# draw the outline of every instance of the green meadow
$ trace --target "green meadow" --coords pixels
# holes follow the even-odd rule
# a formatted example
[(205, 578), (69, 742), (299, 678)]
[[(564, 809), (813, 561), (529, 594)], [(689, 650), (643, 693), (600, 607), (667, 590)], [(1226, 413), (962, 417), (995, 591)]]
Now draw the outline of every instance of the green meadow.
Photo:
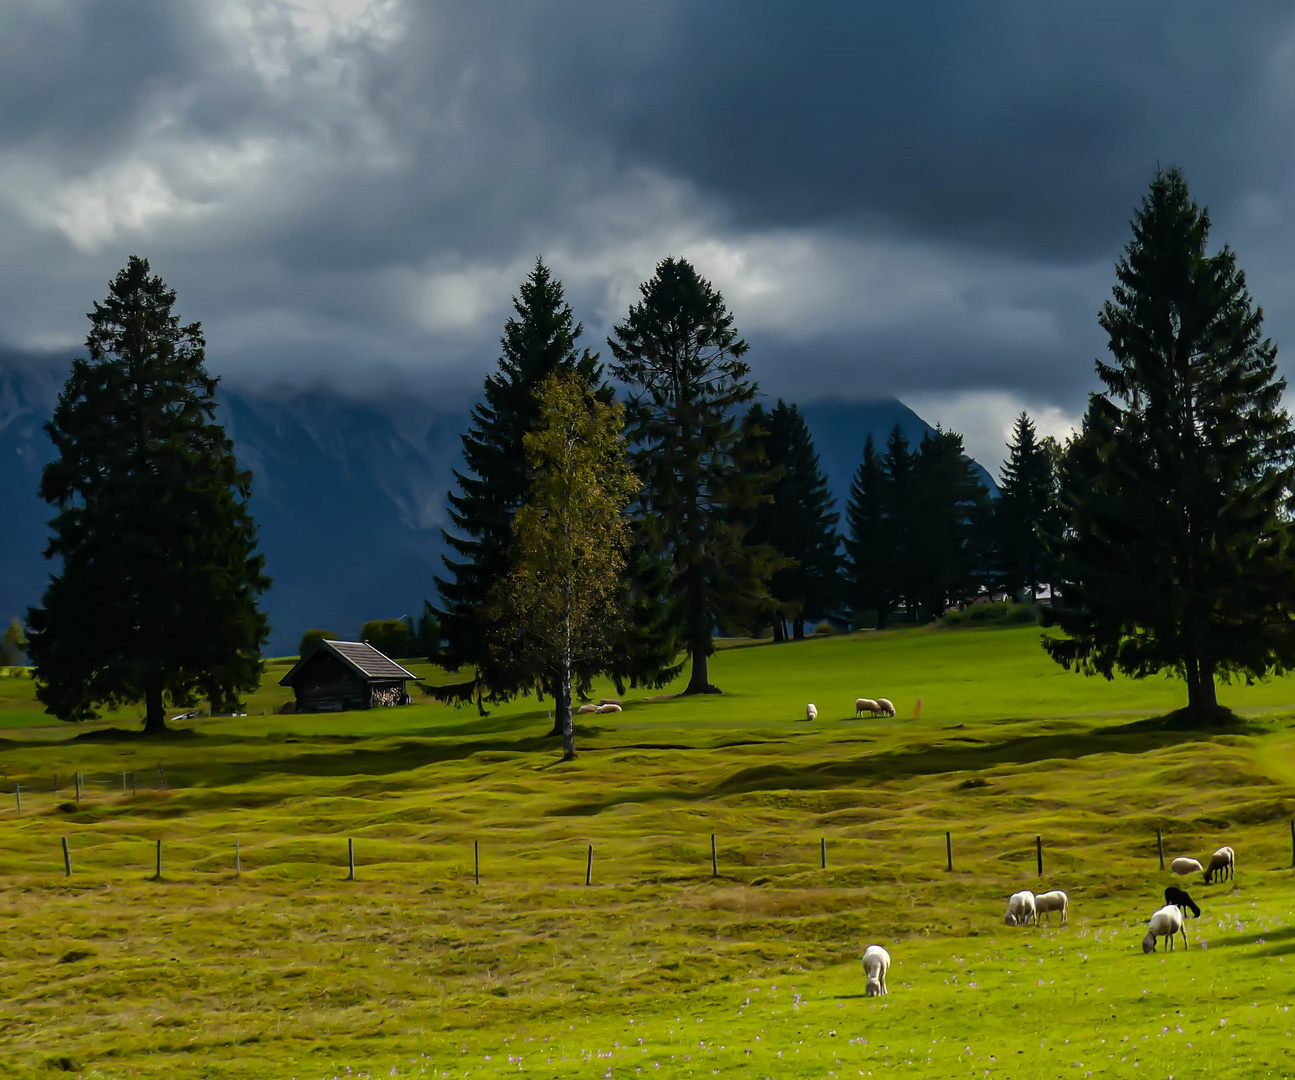
[[(44, 716), (25, 677), (0, 678), (0, 1076), (112, 1078), (555, 1077), (1283, 1077), (1295, 1075), (1295, 889), (1290, 818), (1295, 817), (1295, 679), (1219, 689), (1237, 723), (1193, 730), (1171, 714), (1186, 698), (1173, 679), (1097, 681), (1061, 671), (1039, 650), (1037, 627), (849, 634), (784, 645), (728, 642), (712, 663), (723, 697), (673, 699), (668, 692), (629, 693), (621, 715), (579, 717), (576, 762), (562, 764), (545, 702), (523, 701), (477, 713), (435, 704), (325, 716), (282, 715), (284, 662), (272, 662), (244, 717), (185, 720), (166, 738), (143, 740), (134, 713), (74, 726)], [(1189, 949), (1144, 956), (1139, 940), (1170, 876), (1158, 869), (1157, 828), (1168, 858), (1233, 845), (1239, 856), (1235, 882), (1182, 881), (1204, 910), (1188, 924)], [(1006, 927), (1006, 896), (1020, 888), (1068, 891), (1070, 926)], [(890, 995), (866, 999), (860, 956), (874, 942), (891, 950)], [(854, 718), (858, 695), (891, 697), (895, 719)], [(78, 805), (71, 780), (79, 770), (89, 781)], [(348, 880), (348, 838), (354, 842), (356, 880)], [(415, 664), (431, 683), (456, 679)]]

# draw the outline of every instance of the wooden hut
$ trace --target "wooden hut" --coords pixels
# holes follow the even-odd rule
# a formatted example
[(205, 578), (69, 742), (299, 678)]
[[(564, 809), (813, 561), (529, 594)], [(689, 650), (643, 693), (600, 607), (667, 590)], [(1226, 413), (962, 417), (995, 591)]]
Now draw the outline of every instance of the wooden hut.
[(299, 660), (279, 683), (294, 689), (297, 712), (325, 712), (408, 704), (412, 701), (405, 684), (416, 676), (365, 642), (349, 642), (322, 640), (310, 653)]

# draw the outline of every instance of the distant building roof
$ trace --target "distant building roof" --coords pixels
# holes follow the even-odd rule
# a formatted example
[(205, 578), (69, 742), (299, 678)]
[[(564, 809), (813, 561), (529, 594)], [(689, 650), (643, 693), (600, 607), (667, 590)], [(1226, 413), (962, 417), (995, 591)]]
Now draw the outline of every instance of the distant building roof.
[(331, 652), (365, 679), (382, 680), (413, 679), (418, 677), (365, 642), (345, 642), (325, 639), (320, 641), (315, 649), (299, 660), (280, 682), (283, 686), (291, 685), (293, 677), (301, 666), (322, 649)]

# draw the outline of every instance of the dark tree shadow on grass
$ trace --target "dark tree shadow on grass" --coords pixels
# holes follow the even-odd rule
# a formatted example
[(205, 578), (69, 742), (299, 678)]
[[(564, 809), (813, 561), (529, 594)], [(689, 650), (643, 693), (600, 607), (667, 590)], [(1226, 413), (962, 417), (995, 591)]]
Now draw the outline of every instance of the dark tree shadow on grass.
[(1256, 734), (1264, 730), (1239, 720), (1206, 732), (1194, 727), (1184, 727), (1175, 713), (1167, 716), (1087, 732), (1039, 735), (982, 741), (961, 737), (899, 750), (791, 766), (772, 764), (742, 769), (707, 787), (696, 789), (618, 790), (605, 798), (575, 803), (557, 812), (572, 815), (596, 814), (624, 802), (642, 802), (674, 799), (686, 802), (768, 790), (824, 790), (914, 776), (983, 770), (1003, 766), (1031, 764), (1047, 760), (1072, 760), (1103, 753), (1140, 754), (1205, 739), (1217, 734)]

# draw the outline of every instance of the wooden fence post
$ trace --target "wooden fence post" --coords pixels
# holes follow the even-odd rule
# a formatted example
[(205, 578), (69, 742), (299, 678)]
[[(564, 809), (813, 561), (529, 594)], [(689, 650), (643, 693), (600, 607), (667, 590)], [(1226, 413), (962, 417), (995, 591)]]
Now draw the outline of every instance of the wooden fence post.
[(348, 852), (349, 872), (347, 880), (355, 881), (355, 870), (354, 847), (352, 838), (348, 838)]
[(826, 846), (825, 837), (820, 839), (820, 845), (821, 869), (826, 869), (827, 865), (826, 860)]
[(155, 880), (160, 881), (162, 877), (162, 842), (159, 838), (156, 842), (156, 865)]
[(718, 877), (717, 860), (717, 851), (715, 834), (711, 833), (711, 840), (712, 868), (712, 877)]
[(1164, 849), (1162, 831), (1160, 827), (1157, 827), (1157, 841), (1159, 864), (1159, 868), (1162, 873), (1165, 869)]
[(62, 848), (64, 860), (66, 877), (70, 877), (72, 873), (69, 845), (67, 838), (63, 836), (62, 841)]
[(947, 869), (950, 873), (953, 871), (952, 849), (951, 842), (951, 831), (946, 831), (946, 843)]
[(240, 840), (237, 836), (235, 839), (235, 861), (236, 877), (241, 877), (241, 853)]
[(474, 840), (474, 874), (475, 882), (478, 886), (480, 881), (479, 866), (479, 841)]
[(1043, 860), (1041, 836), (1036, 836), (1036, 853), (1038, 877), (1043, 877)]
[(586, 886), (591, 886), (593, 851), (593, 845), (589, 844), (588, 849), (586, 875)]
[(15, 781), (15, 791), (17, 815), (21, 818), (22, 814), (21, 791), (21, 786), (19, 782)]

